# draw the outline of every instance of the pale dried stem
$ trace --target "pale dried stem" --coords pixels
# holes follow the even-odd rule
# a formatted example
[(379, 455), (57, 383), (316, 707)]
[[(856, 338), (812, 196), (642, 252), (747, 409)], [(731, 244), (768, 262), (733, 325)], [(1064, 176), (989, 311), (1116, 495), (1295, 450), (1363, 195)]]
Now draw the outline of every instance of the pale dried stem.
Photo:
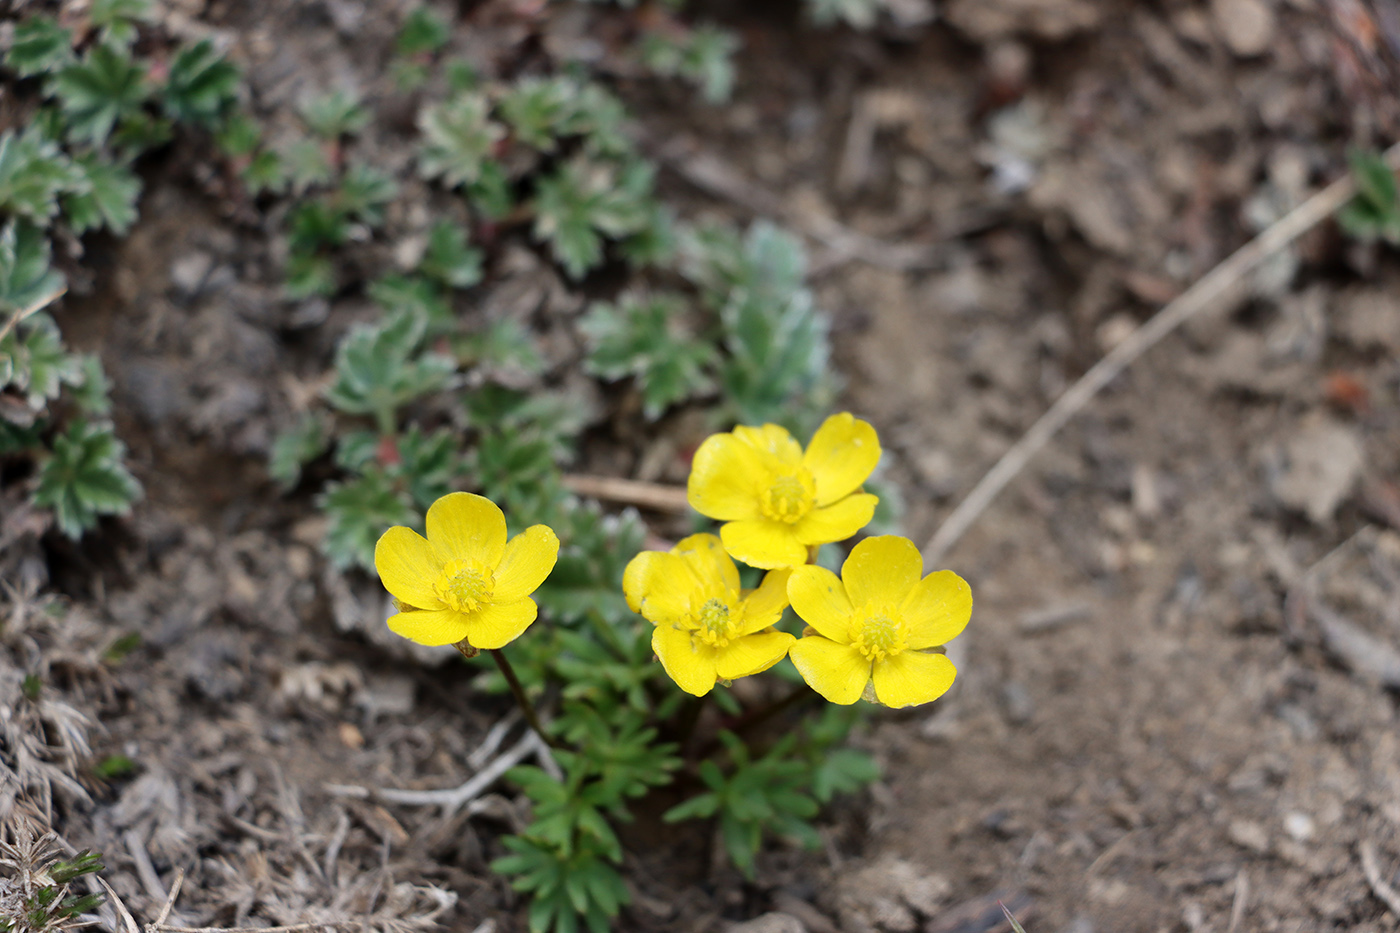
[[(1330, 184), (1244, 245), (1124, 339), (1070, 387), (1000, 459), (940, 526), (923, 550), (924, 564), (936, 567), (1005, 487), (1075, 414), (1140, 356), (1187, 321), (1211, 307), (1264, 260), (1283, 249), (1346, 204), (1356, 191), (1350, 174)], [(1384, 161), (1393, 169), (1400, 165), (1400, 143), (1385, 151)]]

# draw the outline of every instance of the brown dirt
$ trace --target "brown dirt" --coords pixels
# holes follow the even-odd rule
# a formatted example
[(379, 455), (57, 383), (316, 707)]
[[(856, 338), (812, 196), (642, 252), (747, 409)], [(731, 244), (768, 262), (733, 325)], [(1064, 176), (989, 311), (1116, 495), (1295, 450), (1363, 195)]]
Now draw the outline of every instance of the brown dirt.
[[(769, 852), (755, 886), (706, 866), (693, 839), (652, 850), (638, 829), (631, 872), (639, 897), (619, 928), (702, 930), (781, 908), (813, 929), (857, 929), (880, 881), (913, 871), (883, 929), (952, 930), (957, 906), (997, 893), (1022, 905), (1031, 931), (1396, 930), (1363, 875), (1358, 847), (1370, 840), (1387, 879), (1400, 864), (1400, 757), (1394, 697), (1320, 619), (1330, 609), (1383, 645), (1400, 640), (1395, 481), (1400, 472), (1400, 311), (1394, 253), (1345, 243), (1330, 226), (1303, 240), (1287, 267), (1152, 351), (1081, 414), (946, 559), (973, 586), (978, 608), (957, 650), (959, 685), (930, 712), (881, 715), (864, 741), (887, 768), (874, 792), (831, 817), (827, 853)], [(925, 264), (900, 271), (812, 246), (850, 408), (876, 423), (907, 504), (905, 528), (921, 541), (1002, 452), (1103, 350), (1289, 205), (1343, 171), (1346, 144), (1394, 138), (1397, 111), (1385, 37), (1360, 30), (1355, 17), (1394, 8), (1306, 4), (972, 0), (946, 4), (946, 22), (867, 35), (795, 27), (791, 9), (729, 16), (745, 39), (735, 104), (704, 109), (687, 93), (626, 87), (652, 147), (668, 161), (662, 184), (693, 208), (747, 220), (746, 206), (712, 199), (686, 181), (688, 160), (707, 154), (769, 193), (799, 227), (830, 217), (889, 244), (931, 244)], [(102, 350), (148, 498), (103, 555), (55, 557), (58, 579), (114, 631), (141, 630), (147, 646), (117, 670), (98, 752), (124, 751), (145, 769), (110, 798), (65, 811), (70, 842), (104, 848), (110, 881), (140, 918), (153, 916), (160, 894), (139, 870), (147, 857), (165, 885), (178, 865), (200, 879), (184, 920), (222, 924), (305, 920), (318, 904), (366, 910), (368, 885), (410, 881), (394, 917), (431, 916), (435, 885), (460, 897), (443, 918), (452, 929), (524, 929), (514, 896), (484, 869), (497, 832), (519, 824), (518, 803), (492, 794), (478, 813), (450, 817), (327, 795), (326, 782), (438, 788), (462, 781), (465, 758), (507, 708), (456, 677), (388, 658), (332, 624), (357, 598), (321, 570), (308, 501), (278, 498), (259, 468), (268, 439), (327, 366), (334, 337), (366, 310), (348, 302), (317, 329), (288, 324), (265, 231), (228, 218), (178, 151), (149, 182), (141, 224), (63, 323), (77, 344)], [(330, 29), (331, 3), (280, 6), (257, 26), (215, 9), (270, 107), (295, 99), (297, 83), (347, 74), (371, 84), (390, 4), (371, 5), (351, 31)], [(195, 296), (170, 285), (171, 265), (194, 250), (211, 256), (213, 272)], [(1364, 388), (1365, 404), (1328, 386), (1337, 372)], [(1000, 919), (984, 912), (957, 929), (992, 930)], [(1024, 182), (1023, 190), (996, 191), (994, 178)]]

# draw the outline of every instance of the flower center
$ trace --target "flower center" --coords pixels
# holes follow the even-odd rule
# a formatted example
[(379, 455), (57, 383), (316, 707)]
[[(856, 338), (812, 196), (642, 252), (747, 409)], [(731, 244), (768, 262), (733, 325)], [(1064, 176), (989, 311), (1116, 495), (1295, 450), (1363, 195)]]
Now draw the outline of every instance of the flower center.
[(693, 615), (696, 625), (696, 633), (703, 642), (712, 647), (723, 648), (728, 646), (732, 631), (729, 607), (720, 599), (709, 599)]
[(761, 512), (769, 519), (789, 524), (796, 523), (810, 511), (815, 501), (815, 483), (810, 471), (800, 466), (797, 473), (777, 475), (761, 496)]
[(446, 563), (434, 586), (435, 591), (447, 606), (456, 611), (466, 613), (474, 612), (482, 608), (491, 600), (495, 582), (492, 573), (477, 561), (458, 559)]
[(879, 661), (898, 655), (908, 646), (901, 623), (885, 615), (875, 615), (865, 619), (854, 634), (853, 644), (868, 660)]

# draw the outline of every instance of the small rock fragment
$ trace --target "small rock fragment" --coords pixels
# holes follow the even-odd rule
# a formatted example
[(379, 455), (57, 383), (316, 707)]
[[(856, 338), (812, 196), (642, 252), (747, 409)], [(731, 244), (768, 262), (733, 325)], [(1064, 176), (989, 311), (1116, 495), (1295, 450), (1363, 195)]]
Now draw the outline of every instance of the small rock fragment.
[(1240, 57), (1251, 57), (1260, 55), (1269, 50), (1273, 43), (1276, 30), (1276, 19), (1272, 7), (1264, 0), (1212, 0), (1211, 9), (1215, 19), (1216, 30), (1233, 53)]
[(1232, 842), (1244, 848), (1262, 853), (1268, 851), (1270, 842), (1267, 830), (1259, 823), (1247, 820), (1238, 819), (1231, 822), (1228, 830), (1228, 834)]
[(1275, 498), (1285, 507), (1304, 513), (1314, 524), (1328, 523), (1356, 484), (1364, 462), (1363, 445), (1356, 429), (1324, 417), (1313, 417), (1291, 437), (1266, 449), (1263, 458), (1268, 485)]
[(1285, 831), (1294, 841), (1305, 842), (1312, 838), (1315, 832), (1315, 825), (1313, 819), (1307, 814), (1300, 811), (1292, 811), (1285, 815), (1283, 822)]
[(770, 912), (748, 921), (734, 924), (727, 928), (727, 933), (807, 933), (806, 927), (795, 917), (790, 914), (778, 912)]
[(927, 873), (911, 862), (892, 858), (884, 858), (851, 874), (843, 875), (836, 888), (834, 905), (842, 930), (854, 933), (908, 933), (918, 928), (919, 915), (932, 916), (940, 909), (950, 890), (949, 882), (941, 875)]

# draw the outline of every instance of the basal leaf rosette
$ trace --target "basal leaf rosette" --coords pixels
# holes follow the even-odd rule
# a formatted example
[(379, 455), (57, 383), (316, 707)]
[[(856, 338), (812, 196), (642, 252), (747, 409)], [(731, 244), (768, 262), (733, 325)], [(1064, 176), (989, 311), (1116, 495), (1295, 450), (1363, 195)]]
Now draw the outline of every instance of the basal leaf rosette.
[(796, 567), (788, 581), (788, 594), (795, 612), (809, 627), (788, 654), (810, 687), (831, 702), (847, 706), (862, 698), (897, 708), (931, 702), (951, 688), (957, 672), (948, 657), (934, 650), (960, 634), (969, 621), (973, 602), (969, 585), (953, 572), (945, 570), (922, 576), (922, 559), (913, 542), (898, 536), (876, 536), (857, 543), (845, 563), (840, 577), (820, 566)]
[(783, 427), (770, 423), (760, 427), (738, 426), (731, 432), (709, 436), (696, 451), (688, 484), (688, 501), (699, 513), (722, 522), (720, 534), (725, 549), (736, 559), (755, 567), (767, 569), (805, 564), (812, 546), (848, 539), (871, 521), (879, 498), (859, 490), (879, 461), (881, 450), (874, 427), (846, 412), (828, 417), (804, 450)]
[(699, 697), (709, 693), (717, 683), (764, 672), (783, 658), (796, 640), (792, 635), (772, 629), (788, 604), (786, 589), (790, 571), (786, 568), (769, 572), (758, 588), (746, 594), (741, 589), (737, 568), (716, 536), (698, 533), (681, 541), (668, 552), (648, 551), (638, 554), (625, 569), (623, 586), (628, 605), (655, 626), (652, 647), (668, 675), (686, 692)]
[(386, 589), (395, 597), (401, 610), (386, 621), (391, 631), (420, 644), (433, 646), (463, 643), (474, 649), (499, 649), (520, 635), (536, 618), (537, 606), (530, 596), (548, 576), (556, 563), (559, 543), (554, 531), (545, 525), (534, 525), (508, 541), (505, 517), (499, 507), (485, 497), (457, 491), (436, 500), (426, 514), (426, 539), (406, 526), (394, 526), (384, 533), (375, 548), (375, 566)]

